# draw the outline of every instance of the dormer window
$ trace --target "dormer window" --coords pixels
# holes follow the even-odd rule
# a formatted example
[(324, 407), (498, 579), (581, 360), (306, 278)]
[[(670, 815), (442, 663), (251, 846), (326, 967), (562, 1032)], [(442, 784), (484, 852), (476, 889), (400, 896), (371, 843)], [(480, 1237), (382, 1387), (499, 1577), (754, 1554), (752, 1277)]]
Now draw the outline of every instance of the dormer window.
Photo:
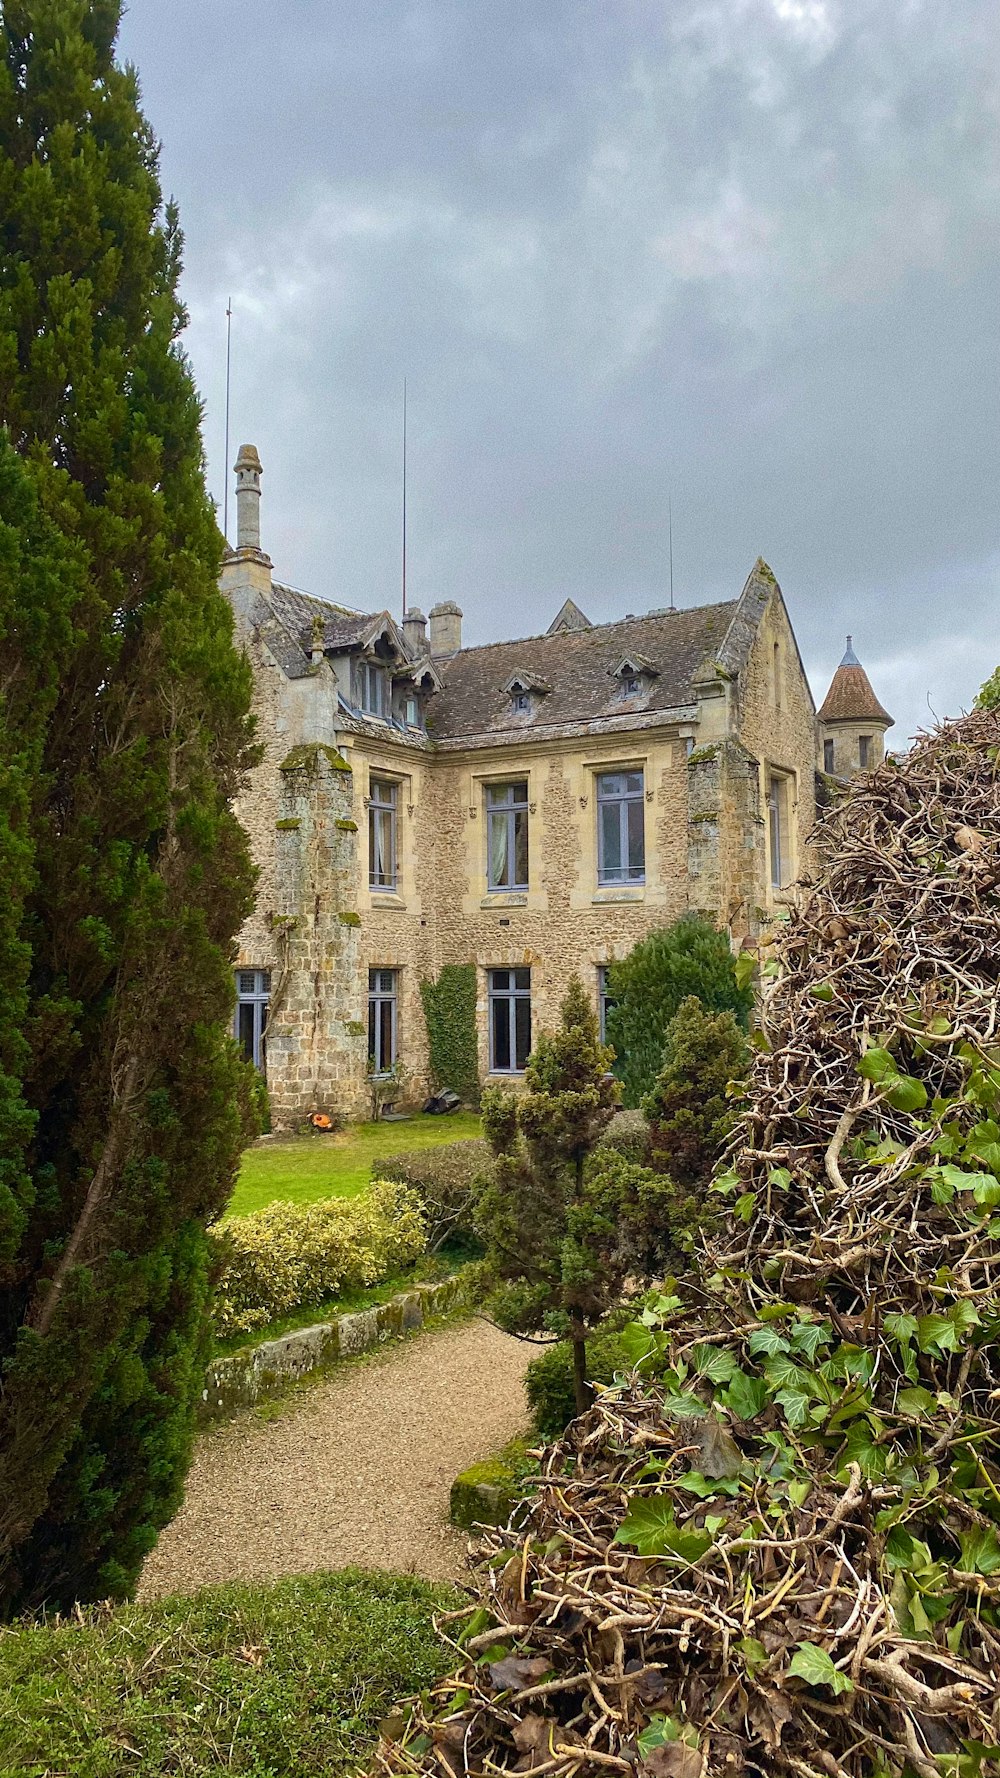
[(531, 706), (530, 694), (525, 690), (518, 688), (512, 692), (512, 706), (515, 713), (522, 714), (529, 713)]
[(387, 691), (387, 676), (384, 669), (370, 661), (361, 661), (359, 669), (359, 703), (363, 712), (379, 717), (384, 717), (386, 713)]
[(512, 675), (501, 688), (510, 700), (510, 713), (523, 718), (529, 717), (534, 713), (539, 699), (550, 693), (552, 688), (549, 682), (529, 672), (521, 671)]
[(622, 695), (626, 697), (636, 696), (640, 694), (641, 686), (640, 678), (638, 674), (629, 673), (623, 676), (622, 685)]
[(647, 696), (651, 689), (653, 680), (658, 676), (658, 669), (649, 662), (637, 656), (626, 656), (619, 660), (610, 676), (618, 681), (618, 696), (622, 699), (634, 699)]

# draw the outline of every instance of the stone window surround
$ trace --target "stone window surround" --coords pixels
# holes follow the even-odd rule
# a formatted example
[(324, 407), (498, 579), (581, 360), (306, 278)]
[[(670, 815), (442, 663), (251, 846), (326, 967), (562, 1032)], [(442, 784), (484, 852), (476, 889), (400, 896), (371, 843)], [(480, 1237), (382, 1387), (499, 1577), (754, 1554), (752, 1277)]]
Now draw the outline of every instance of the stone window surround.
[(581, 799), (581, 808), (593, 808), (593, 817), (588, 822), (583, 836), (582, 859), (593, 886), (590, 898), (593, 905), (598, 906), (613, 903), (640, 903), (646, 900), (646, 890), (653, 882), (656, 871), (655, 851), (650, 855), (646, 834), (645, 873), (643, 882), (600, 883), (597, 779), (603, 776), (628, 773), (642, 773), (644, 789), (644, 804), (653, 804), (654, 794), (650, 782), (650, 760), (648, 754), (638, 755), (632, 753), (621, 758), (611, 757), (584, 760), (582, 768), (588, 793)]
[[(370, 772), (367, 802), (368, 816), (368, 872), (369, 888), (373, 895), (398, 894), (399, 860), (399, 782)], [(376, 836), (379, 831), (388, 838), (388, 856), (385, 869), (379, 873), (375, 854)]]
[(407, 891), (413, 887), (410, 877), (412, 866), (408, 851), (401, 838), (403, 817), (412, 818), (414, 811), (414, 795), (412, 774), (398, 769), (396, 765), (384, 765), (375, 759), (364, 756), (369, 791), (362, 798), (366, 816), (365, 829), (369, 827), (368, 815), (371, 805), (370, 789), (373, 781), (379, 781), (396, 786), (396, 878), (394, 888), (378, 887), (371, 885), (368, 863), (363, 859), (359, 861), (362, 885), (369, 898), (368, 905), (373, 910), (404, 909), (408, 906)]
[[(533, 985), (531, 967), (521, 962), (517, 964), (499, 964), (486, 966), (487, 1034), (488, 1076), (503, 1078), (524, 1075), (524, 1065), (517, 1067), (517, 1007), (526, 1003), (528, 1012), (527, 1049), (524, 1060), (530, 1054), (533, 1040)], [(512, 1066), (505, 1068), (497, 1065), (494, 1041), (494, 1010), (501, 1005), (507, 1005), (507, 1038)], [(508, 986), (495, 986), (495, 978), (502, 974), (508, 975)], [(519, 986), (517, 977), (523, 978)], [(527, 976), (527, 986), (522, 982)]]
[[(386, 1008), (389, 1017), (388, 1048), (389, 1069), (395, 1064), (399, 1055), (399, 970), (396, 965), (369, 965), (368, 1008), (369, 1047), (368, 1054), (370, 1059), (377, 1059), (383, 1047)], [(391, 984), (387, 989), (379, 979), (386, 974), (391, 977)], [(390, 1070), (376, 1069), (376, 1076), (383, 1076)]]
[(533, 834), (533, 822), (537, 809), (534, 765), (522, 766), (516, 765), (505, 770), (497, 767), (470, 772), (469, 822), (481, 819), (482, 832), (473, 879), (483, 885), (482, 907), (528, 906), (528, 891), (523, 888), (513, 889), (491, 888), (489, 884), (489, 844), (490, 826), (487, 793), (489, 788), (514, 783), (525, 783), (527, 791), (529, 882), (532, 852), (537, 837)]

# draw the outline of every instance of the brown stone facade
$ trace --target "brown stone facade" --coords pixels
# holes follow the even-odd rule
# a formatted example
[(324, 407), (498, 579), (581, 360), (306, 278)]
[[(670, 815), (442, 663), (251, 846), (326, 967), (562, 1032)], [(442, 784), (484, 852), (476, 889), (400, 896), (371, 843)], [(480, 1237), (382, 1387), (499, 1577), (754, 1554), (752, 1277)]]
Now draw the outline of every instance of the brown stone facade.
[[(416, 1100), (430, 1087), (420, 983), (451, 963), (476, 965), (481, 1079), (490, 1078), (489, 971), (529, 970), (531, 1034), (553, 1025), (569, 979), (578, 973), (597, 1000), (599, 967), (624, 955), (637, 940), (692, 908), (706, 913), (728, 931), (735, 949), (788, 904), (795, 880), (808, 867), (817, 745), (814, 707), (779, 587), (761, 563), (718, 630), (718, 652), (700, 660), (683, 701), (600, 720), (576, 720), (438, 737), (344, 708), (344, 661), (316, 648), (295, 656), (273, 614), (270, 564), (255, 545), (230, 554), (222, 578), (255, 673), (257, 728), (264, 755), (238, 805), (260, 868), (256, 911), (240, 935), (237, 969), (267, 972), (270, 996), (265, 1035), (267, 1076), (275, 1128), (294, 1127), (316, 1110), (353, 1119), (371, 1114), (368, 1079), (370, 971), (392, 972), (397, 1055), (407, 1071), (407, 1098)], [(600, 885), (598, 866), (598, 779), (609, 773), (640, 775), (645, 881)], [(526, 785), (527, 888), (488, 888), (488, 805), (491, 786)], [(393, 788), (398, 869), (393, 888), (370, 884), (369, 808), (374, 783)], [(436, 681), (448, 685), (448, 661), (435, 663)]]

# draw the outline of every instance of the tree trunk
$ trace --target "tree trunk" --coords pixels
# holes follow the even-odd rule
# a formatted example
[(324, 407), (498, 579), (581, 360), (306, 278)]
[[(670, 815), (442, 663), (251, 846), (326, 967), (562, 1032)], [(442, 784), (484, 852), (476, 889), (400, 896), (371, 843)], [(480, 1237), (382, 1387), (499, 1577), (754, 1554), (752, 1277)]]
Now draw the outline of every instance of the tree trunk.
[(574, 1319), (571, 1323), (571, 1336), (573, 1355), (574, 1392), (577, 1415), (587, 1412), (593, 1401), (593, 1391), (587, 1379), (586, 1368), (586, 1341), (583, 1323)]

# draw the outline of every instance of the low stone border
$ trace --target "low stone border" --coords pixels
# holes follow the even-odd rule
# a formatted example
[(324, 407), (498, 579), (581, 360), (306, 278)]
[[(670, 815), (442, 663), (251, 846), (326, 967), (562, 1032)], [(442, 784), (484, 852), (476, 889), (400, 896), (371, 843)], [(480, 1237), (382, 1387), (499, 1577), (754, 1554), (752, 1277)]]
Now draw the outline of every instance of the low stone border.
[(208, 1367), (198, 1415), (200, 1425), (223, 1419), (260, 1401), (278, 1396), (306, 1375), (419, 1328), (429, 1317), (444, 1314), (470, 1302), (470, 1282), (460, 1273), (439, 1283), (421, 1283), (381, 1304), (300, 1329), (216, 1359)]

